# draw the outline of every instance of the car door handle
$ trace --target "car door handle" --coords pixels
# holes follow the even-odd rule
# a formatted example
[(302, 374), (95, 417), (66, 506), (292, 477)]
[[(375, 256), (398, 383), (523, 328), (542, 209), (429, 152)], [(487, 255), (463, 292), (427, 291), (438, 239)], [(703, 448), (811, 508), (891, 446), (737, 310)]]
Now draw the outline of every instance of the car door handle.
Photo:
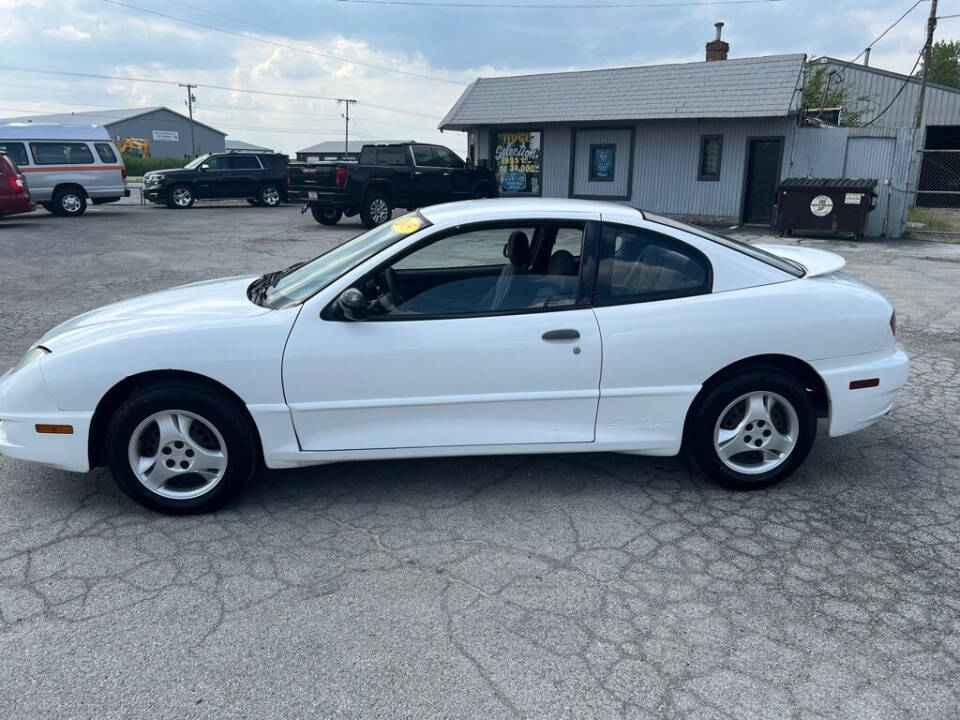
[(542, 340), (547, 341), (570, 340), (575, 340), (580, 338), (580, 335), (578, 331), (574, 329), (558, 329), (545, 332), (542, 336)]

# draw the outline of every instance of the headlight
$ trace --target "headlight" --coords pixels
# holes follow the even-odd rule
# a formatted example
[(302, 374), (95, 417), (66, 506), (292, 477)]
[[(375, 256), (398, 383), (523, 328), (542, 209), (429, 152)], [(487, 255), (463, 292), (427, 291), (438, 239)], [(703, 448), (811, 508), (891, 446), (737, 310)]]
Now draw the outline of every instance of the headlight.
[(41, 346), (37, 346), (27, 351), (19, 361), (13, 368), (12, 373), (15, 373), (37, 361), (47, 354), (51, 354), (49, 350)]

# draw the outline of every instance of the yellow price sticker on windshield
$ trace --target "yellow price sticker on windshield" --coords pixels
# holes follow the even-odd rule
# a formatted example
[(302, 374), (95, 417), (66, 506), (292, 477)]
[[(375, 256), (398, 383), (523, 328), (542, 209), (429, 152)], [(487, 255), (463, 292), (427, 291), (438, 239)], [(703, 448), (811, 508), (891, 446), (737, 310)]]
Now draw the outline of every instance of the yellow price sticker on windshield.
[(392, 224), (392, 231), (402, 234), (409, 234), (414, 232), (420, 228), (422, 223), (419, 217), (403, 217)]

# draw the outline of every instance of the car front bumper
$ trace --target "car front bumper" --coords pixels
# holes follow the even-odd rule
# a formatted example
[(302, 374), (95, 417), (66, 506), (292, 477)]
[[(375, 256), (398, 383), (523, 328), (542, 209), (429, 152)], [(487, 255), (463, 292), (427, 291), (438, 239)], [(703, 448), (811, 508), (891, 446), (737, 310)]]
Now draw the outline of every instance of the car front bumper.
[[(854, 356), (816, 361), (811, 363), (826, 384), (830, 405), (828, 431), (829, 436), (834, 437), (854, 432), (873, 424), (891, 410), (897, 393), (907, 381), (909, 373), (909, 357), (898, 343), (893, 350)], [(877, 384), (864, 387), (850, 386), (863, 381)]]
[[(8, 371), (0, 377), (0, 454), (13, 458), (36, 462), (65, 470), (83, 472), (89, 470), (88, 438), (93, 412), (61, 411), (57, 406), (43, 379), (38, 361), (14, 373)], [(37, 432), (37, 425), (68, 425), (73, 428), (71, 434), (53, 434)]]

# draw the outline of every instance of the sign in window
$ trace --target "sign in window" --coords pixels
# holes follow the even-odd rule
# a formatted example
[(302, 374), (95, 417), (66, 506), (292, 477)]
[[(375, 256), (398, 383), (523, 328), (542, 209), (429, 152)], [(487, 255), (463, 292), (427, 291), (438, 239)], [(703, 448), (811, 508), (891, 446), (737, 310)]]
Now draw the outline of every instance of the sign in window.
[(501, 194), (518, 194), (541, 195), (542, 157), (541, 131), (510, 131), (493, 133), (493, 152), (496, 174)]

